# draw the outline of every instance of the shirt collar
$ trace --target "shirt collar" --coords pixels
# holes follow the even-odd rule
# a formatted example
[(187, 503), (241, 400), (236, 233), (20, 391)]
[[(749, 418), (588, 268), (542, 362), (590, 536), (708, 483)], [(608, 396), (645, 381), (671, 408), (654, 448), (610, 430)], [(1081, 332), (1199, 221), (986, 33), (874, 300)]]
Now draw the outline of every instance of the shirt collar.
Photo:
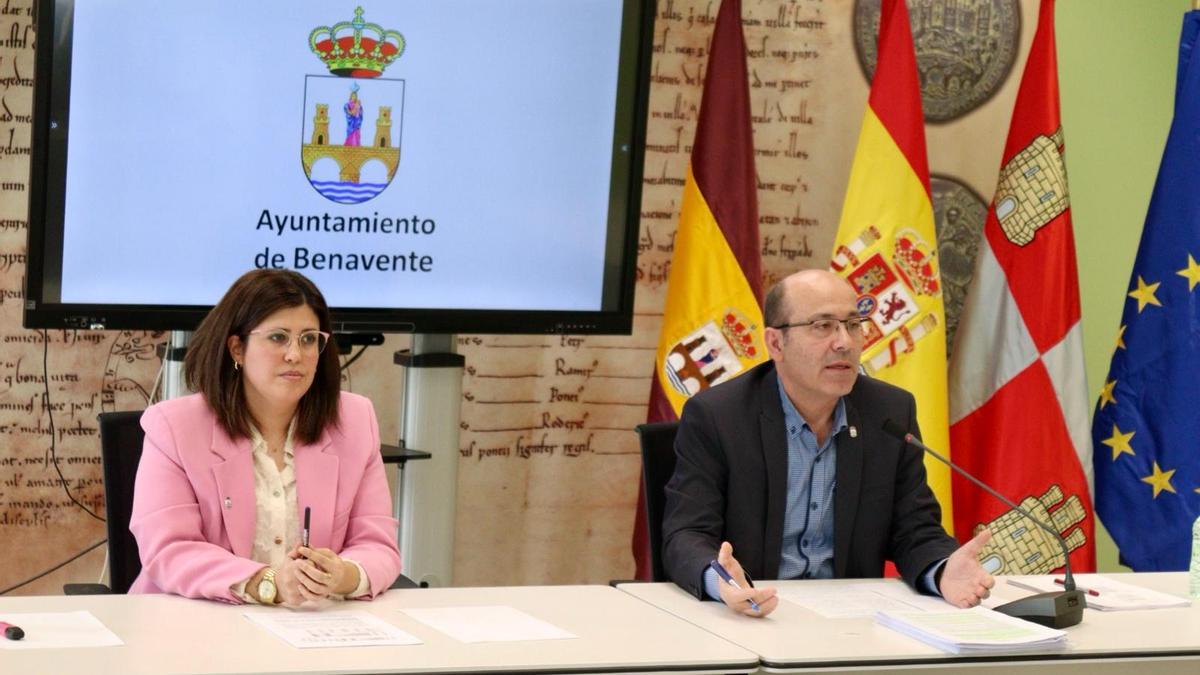
[[(267, 453), (267, 443), (259, 431), (251, 421), (250, 424), (250, 438), (252, 446), (252, 452), (257, 453)], [(288, 427), (285, 439), (284, 452), (285, 457), (291, 457), (294, 455), (293, 436), (297, 417), (293, 417)]]
[[(790, 400), (784, 388), (781, 378), (777, 378), (779, 393), (784, 416), (785, 428), (790, 438), (797, 436), (805, 429), (812, 431), (811, 426)], [(839, 397), (833, 413), (833, 421), (831, 437), (847, 427), (847, 421), (844, 397)]]

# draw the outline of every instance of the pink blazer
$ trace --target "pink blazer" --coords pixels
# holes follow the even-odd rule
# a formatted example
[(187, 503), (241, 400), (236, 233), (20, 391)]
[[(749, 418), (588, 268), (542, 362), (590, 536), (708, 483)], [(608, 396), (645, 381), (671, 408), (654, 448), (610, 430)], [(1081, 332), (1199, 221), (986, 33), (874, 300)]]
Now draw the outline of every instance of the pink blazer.
[[(256, 526), (256, 512), (253, 462), (250, 439), (230, 439), (200, 394), (160, 402), (147, 409), (140, 422), (145, 431), (144, 450), (137, 473), (130, 529), (137, 540), (143, 568), (129, 593), (167, 592), (194, 598), (207, 598), (240, 604), (228, 587), (251, 576), (264, 565), (250, 559)], [(361, 564), (369, 579), (371, 598), (389, 587), (400, 573), (400, 558), (396, 540), (397, 522), (391, 515), (391, 500), (379, 449), (378, 427), (372, 403), (363, 396), (341, 392), (338, 426), (327, 428), (315, 444), (295, 446), (294, 453), (298, 511), (311, 506), (310, 545), (328, 548)]]

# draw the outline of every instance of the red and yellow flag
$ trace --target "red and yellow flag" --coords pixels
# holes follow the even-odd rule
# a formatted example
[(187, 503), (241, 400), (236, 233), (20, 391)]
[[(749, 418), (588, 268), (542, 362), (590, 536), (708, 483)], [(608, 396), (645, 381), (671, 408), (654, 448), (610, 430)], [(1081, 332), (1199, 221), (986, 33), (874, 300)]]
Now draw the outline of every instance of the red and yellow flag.
[[(761, 267), (753, 145), (745, 44), (742, 28), (740, 0), (726, 0), (721, 4), (710, 45), (706, 78), (673, 250), (662, 326), (657, 350), (648, 421), (676, 420), (689, 396), (734, 377), (766, 359), (762, 338)], [(633, 543), (638, 579), (650, 578), (642, 493), (639, 500)]]
[[(917, 398), (919, 424), (925, 443), (936, 449), (949, 453), (945, 316), (940, 278), (917, 66), (906, 6), (902, 0), (882, 0), (877, 63), (848, 186), (831, 263), (832, 269), (850, 280), (858, 292), (860, 309), (871, 318), (861, 363), (869, 375), (907, 389)], [(942, 506), (943, 525), (952, 528), (949, 470), (945, 465), (926, 457), (927, 478)]]

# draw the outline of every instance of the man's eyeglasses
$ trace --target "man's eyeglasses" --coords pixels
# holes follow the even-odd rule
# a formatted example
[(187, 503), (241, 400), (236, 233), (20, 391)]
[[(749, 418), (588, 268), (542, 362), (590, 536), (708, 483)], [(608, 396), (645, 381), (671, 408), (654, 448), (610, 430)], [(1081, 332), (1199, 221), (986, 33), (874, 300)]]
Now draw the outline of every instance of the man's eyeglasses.
[(331, 334), (314, 330), (304, 331), (293, 337), (289, 331), (282, 329), (267, 329), (249, 331), (249, 335), (262, 335), (269, 345), (281, 352), (287, 352), (291, 345), (294, 338), (301, 352), (307, 354), (319, 354), (323, 352)]
[(845, 319), (825, 318), (785, 324), (773, 327), (779, 330), (791, 328), (805, 328), (808, 333), (815, 338), (823, 339), (832, 336), (840, 323), (851, 338), (861, 338), (865, 336), (869, 319), (865, 317), (853, 317)]

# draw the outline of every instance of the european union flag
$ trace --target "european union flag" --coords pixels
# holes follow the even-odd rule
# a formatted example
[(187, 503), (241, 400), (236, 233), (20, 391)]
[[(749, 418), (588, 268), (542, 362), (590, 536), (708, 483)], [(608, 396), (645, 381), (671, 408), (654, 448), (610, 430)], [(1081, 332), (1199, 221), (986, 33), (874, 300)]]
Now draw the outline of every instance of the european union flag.
[(1200, 60), (1192, 58), (1200, 28), (1200, 10), (1185, 14), (1180, 49), (1174, 116), (1137, 253), (1114, 355), (1094, 416), (1093, 428), (1096, 510), (1119, 547), (1122, 561), (1137, 571), (1185, 570), (1189, 563), (1192, 524), (1200, 511), (1200, 262), (1200, 103)]

